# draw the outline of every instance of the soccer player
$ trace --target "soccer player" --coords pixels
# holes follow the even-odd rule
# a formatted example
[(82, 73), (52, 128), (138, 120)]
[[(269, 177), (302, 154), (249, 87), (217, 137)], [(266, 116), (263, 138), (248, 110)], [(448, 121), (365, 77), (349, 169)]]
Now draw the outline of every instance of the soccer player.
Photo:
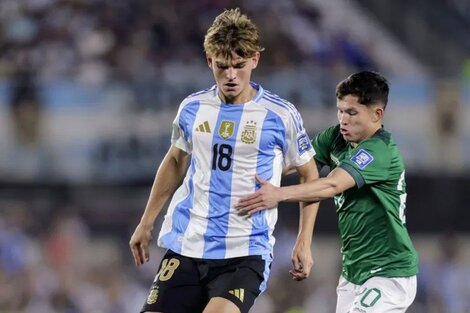
[(274, 207), (281, 201), (317, 201), (334, 197), (342, 245), (342, 272), (337, 289), (337, 313), (354, 312), (374, 313), (405, 312), (414, 299), (416, 292), (416, 279), (418, 258), (407, 231), (405, 221), (406, 189), (404, 164), (399, 150), (389, 133), (383, 127), (383, 117), (388, 100), (389, 86), (387, 80), (378, 73), (363, 71), (352, 75), (338, 84), (336, 89), (338, 125), (333, 126), (318, 134), (312, 142), (316, 152), (315, 159), (318, 166), (330, 166), (329, 176), (305, 184), (282, 187), (273, 186), (262, 178), (257, 178), (262, 186), (256, 193), (242, 198), (237, 206), (241, 214), (256, 214), (262, 210)]
[[(317, 179), (319, 175), (313, 160), (314, 151), (299, 114), (293, 105), (250, 81), (252, 70), (257, 67), (261, 53), (260, 38), (256, 25), (237, 8), (220, 13), (208, 30), (204, 41), (207, 63), (213, 73), (216, 83), (213, 87), (190, 95), (182, 101), (173, 124), (172, 145), (160, 165), (143, 215), (129, 243), (137, 267), (149, 260), (149, 245), (154, 222), (166, 201), (175, 190), (158, 237), (158, 245), (168, 249), (160, 265), (142, 312), (182, 313), (186, 312), (223, 313), (248, 312), (258, 295), (265, 290), (271, 264), (274, 241), (273, 232), (277, 217), (277, 210), (264, 211), (247, 217), (238, 215), (235, 205), (241, 197), (257, 190), (255, 174), (279, 186), (284, 167), (295, 167), (302, 182)], [(312, 267), (311, 240), (318, 203), (301, 205), (299, 232), (292, 254), (293, 268), (290, 273), (295, 281), (307, 278)]]

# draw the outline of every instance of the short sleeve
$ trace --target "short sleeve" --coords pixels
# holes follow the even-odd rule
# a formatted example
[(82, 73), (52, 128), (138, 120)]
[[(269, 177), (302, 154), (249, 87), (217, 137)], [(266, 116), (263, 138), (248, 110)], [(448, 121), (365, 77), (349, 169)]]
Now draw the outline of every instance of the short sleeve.
[(330, 165), (331, 161), (330, 156), (331, 145), (333, 141), (334, 133), (336, 126), (333, 126), (319, 133), (315, 137), (312, 141), (312, 145), (316, 153), (315, 156), (315, 160), (320, 169), (324, 166)]
[(389, 175), (392, 155), (388, 149), (387, 145), (381, 139), (372, 138), (361, 143), (353, 150), (351, 152), (350, 156), (342, 161), (339, 166), (348, 172), (355, 180), (358, 187), (359, 188), (367, 184), (371, 184), (382, 181), (387, 180)]
[(176, 147), (184, 151), (189, 154), (192, 152), (192, 147), (191, 132), (190, 123), (188, 123), (188, 105), (183, 102), (180, 107), (176, 116), (172, 124), (172, 128), (171, 143)]
[(296, 109), (292, 114), (290, 114), (285, 126), (286, 126), (286, 134), (287, 150), (285, 154), (285, 166), (293, 166), (297, 167), (305, 164), (312, 159), (315, 154), (315, 150), (313, 148), (309, 137), (304, 127), (302, 118)]

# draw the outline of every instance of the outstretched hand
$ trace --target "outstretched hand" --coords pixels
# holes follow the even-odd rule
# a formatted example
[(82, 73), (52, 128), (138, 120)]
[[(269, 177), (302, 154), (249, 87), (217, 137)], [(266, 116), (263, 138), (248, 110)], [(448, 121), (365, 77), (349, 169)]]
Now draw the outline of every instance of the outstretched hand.
[(247, 196), (240, 199), (238, 203), (235, 207), (240, 215), (251, 215), (259, 211), (267, 209), (275, 208), (278, 204), (281, 199), (279, 191), (279, 187), (276, 187), (267, 181), (256, 175), (255, 177), (257, 181), (261, 186), (259, 190), (252, 194)]

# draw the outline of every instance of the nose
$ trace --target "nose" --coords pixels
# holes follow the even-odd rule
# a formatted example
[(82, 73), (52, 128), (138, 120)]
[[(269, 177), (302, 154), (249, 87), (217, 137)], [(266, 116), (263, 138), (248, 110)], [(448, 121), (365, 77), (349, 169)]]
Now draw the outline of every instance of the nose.
[(234, 80), (236, 77), (236, 69), (232, 67), (228, 67), (230, 68), (227, 68), (226, 73), (227, 79), (232, 80)]
[(347, 123), (347, 114), (339, 112), (338, 115), (338, 119), (340, 124), (342, 125), (346, 125)]

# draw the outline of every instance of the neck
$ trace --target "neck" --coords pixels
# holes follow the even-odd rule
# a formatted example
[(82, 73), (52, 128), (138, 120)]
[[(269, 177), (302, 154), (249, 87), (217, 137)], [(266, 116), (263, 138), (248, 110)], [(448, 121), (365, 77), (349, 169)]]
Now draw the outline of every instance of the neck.
[(232, 97), (228, 97), (219, 90), (219, 96), (224, 103), (231, 104), (243, 104), (250, 101), (256, 95), (257, 91), (258, 90), (254, 89), (251, 85), (247, 85), (249, 86), (243, 90), (239, 95)]

